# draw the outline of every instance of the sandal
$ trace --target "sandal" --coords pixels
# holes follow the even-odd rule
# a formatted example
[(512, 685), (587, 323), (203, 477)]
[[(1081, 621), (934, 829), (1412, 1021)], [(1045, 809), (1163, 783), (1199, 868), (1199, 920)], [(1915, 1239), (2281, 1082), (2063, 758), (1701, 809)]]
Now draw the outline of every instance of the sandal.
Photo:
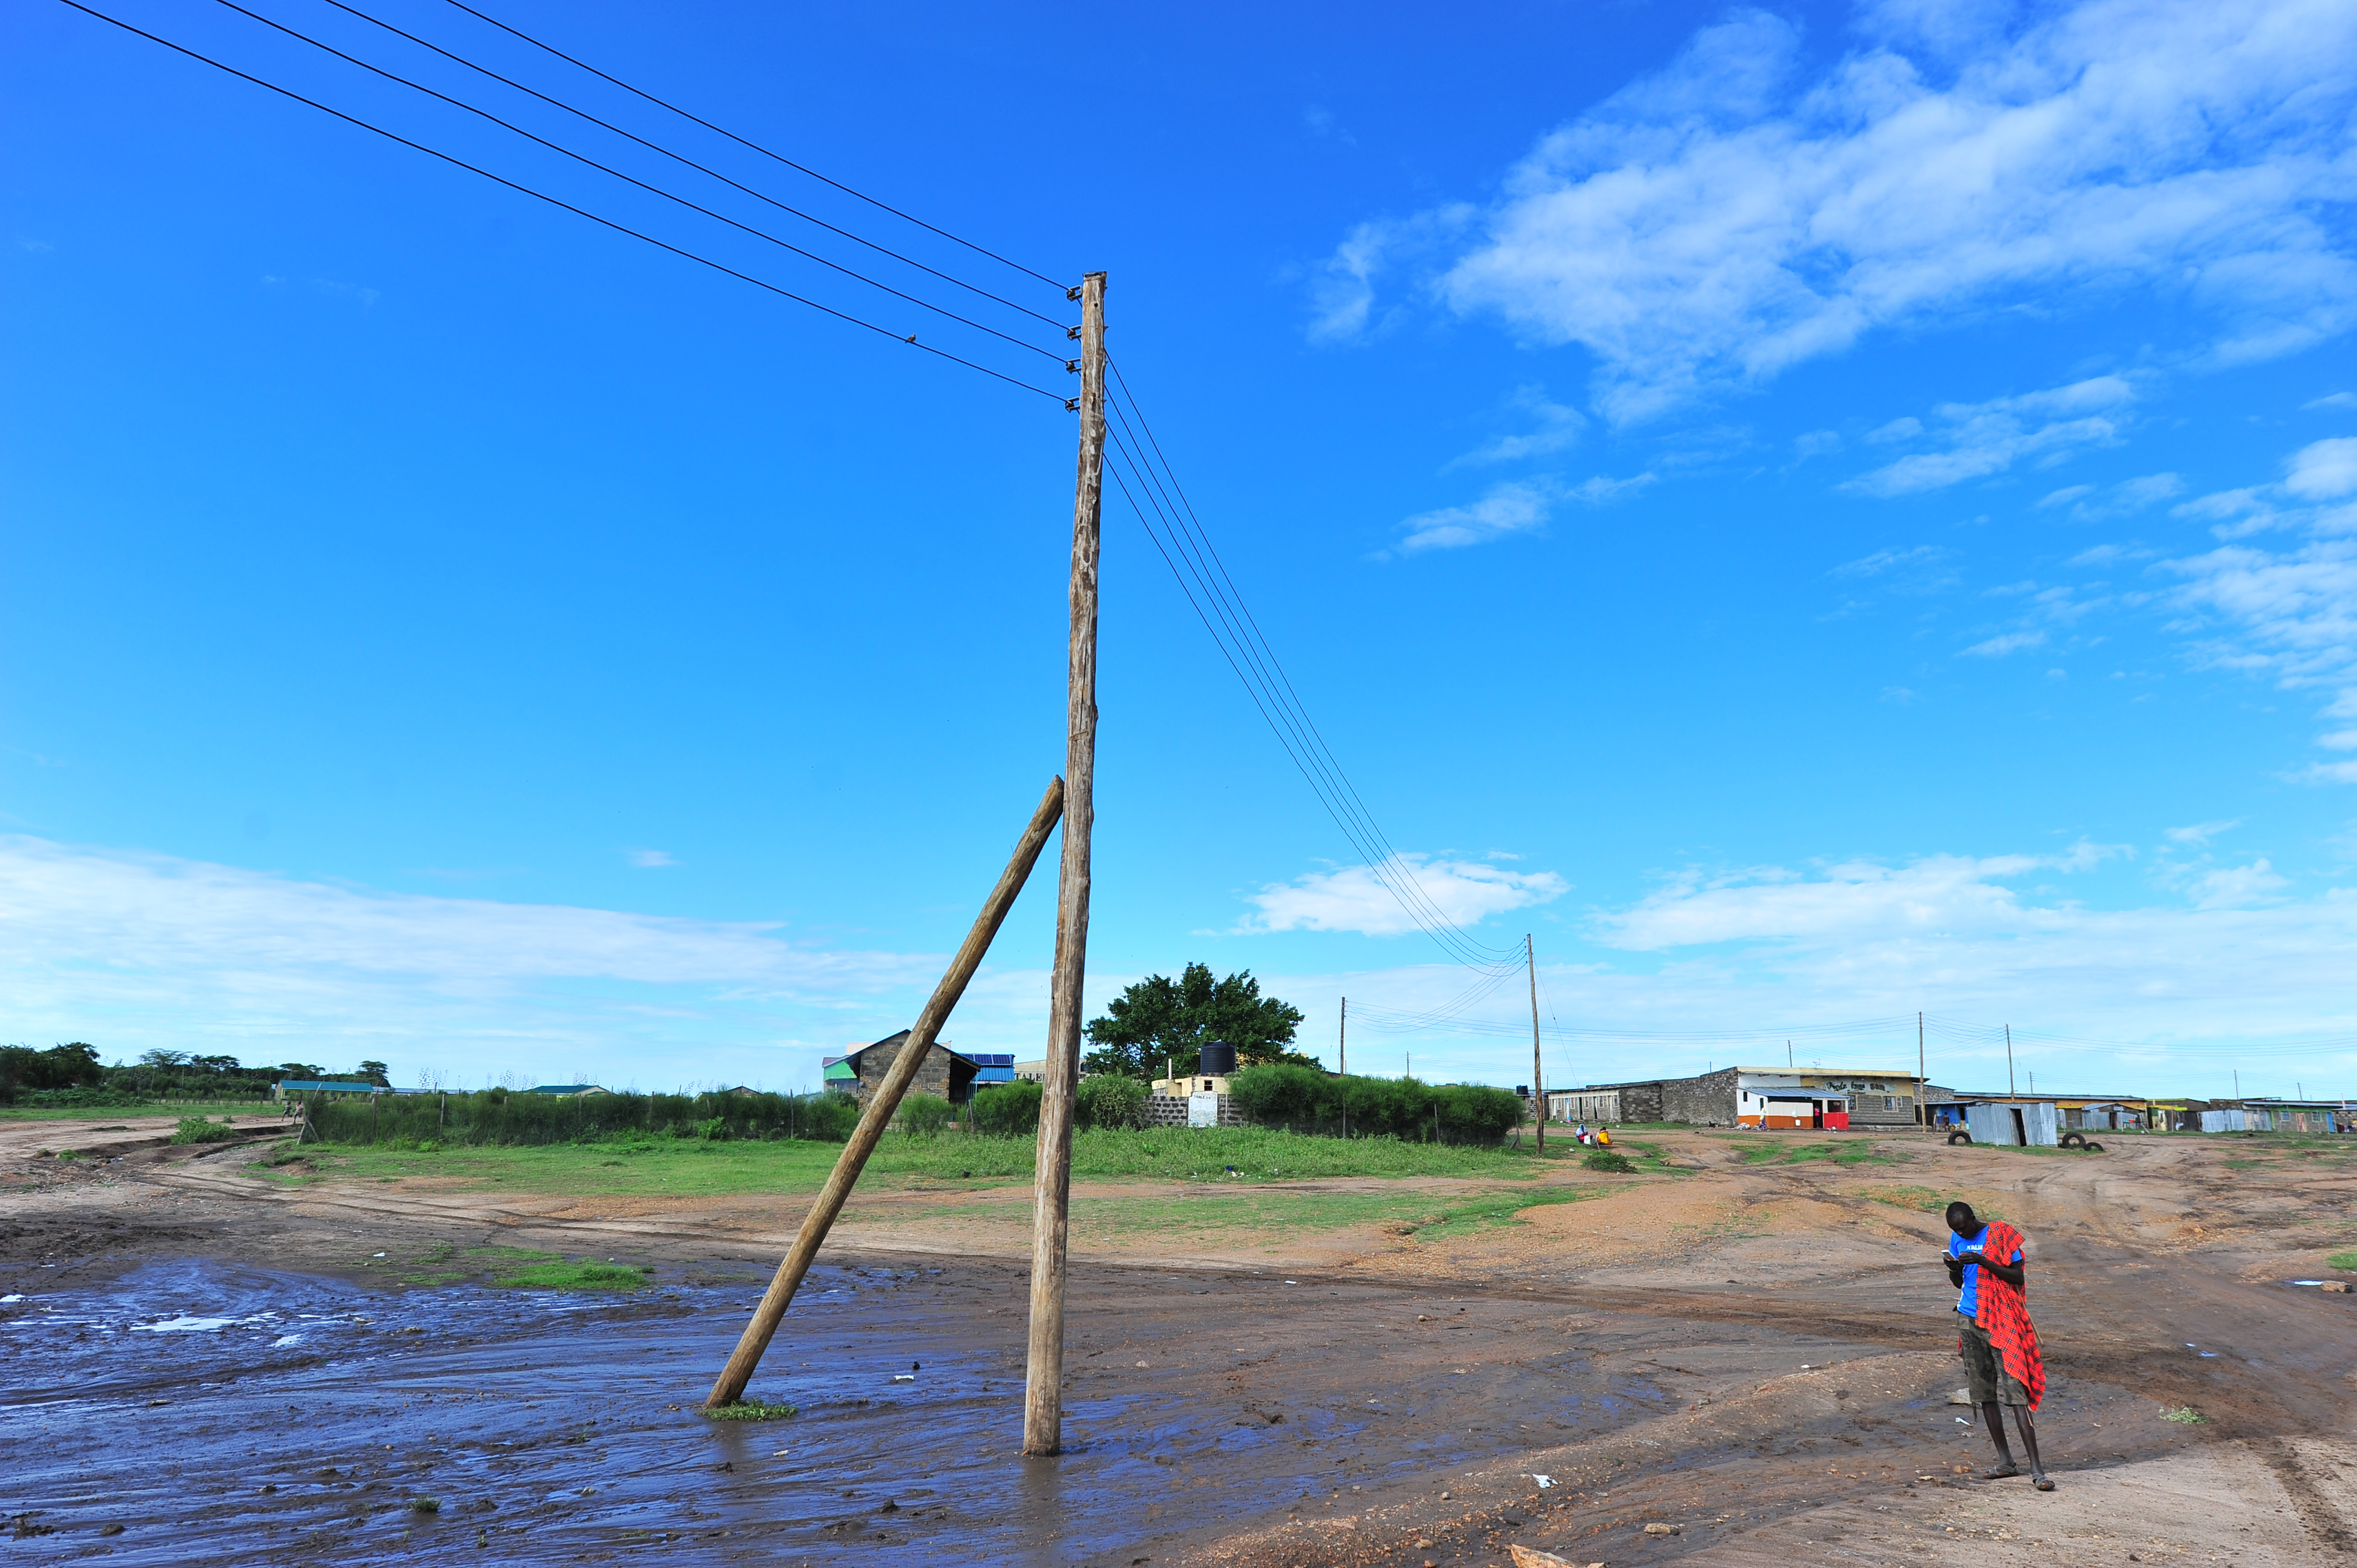
[(2018, 1467), (2010, 1464), (2005, 1464), (1984, 1473), (1982, 1478), (1993, 1480), (1996, 1479), (2016, 1477), (2022, 1474)]
[(2050, 1492), (2055, 1490), (2055, 1485), (2052, 1480), (2043, 1474), (2039, 1474), (2034, 1478), (2033, 1486), (2035, 1489), (2045, 1492)]

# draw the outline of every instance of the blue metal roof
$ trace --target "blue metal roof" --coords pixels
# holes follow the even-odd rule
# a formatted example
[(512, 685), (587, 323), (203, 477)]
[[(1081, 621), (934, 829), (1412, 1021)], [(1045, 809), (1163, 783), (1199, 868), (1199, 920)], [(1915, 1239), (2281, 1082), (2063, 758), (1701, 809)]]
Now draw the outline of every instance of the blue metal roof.
[(350, 1092), (371, 1093), (383, 1091), (382, 1086), (368, 1082), (317, 1080), (283, 1080), (275, 1086), (280, 1091), (310, 1092)]
[(974, 1078), (975, 1083), (1011, 1082), (1015, 1080), (1014, 1068), (1010, 1065), (1006, 1067), (985, 1066), (977, 1069)]

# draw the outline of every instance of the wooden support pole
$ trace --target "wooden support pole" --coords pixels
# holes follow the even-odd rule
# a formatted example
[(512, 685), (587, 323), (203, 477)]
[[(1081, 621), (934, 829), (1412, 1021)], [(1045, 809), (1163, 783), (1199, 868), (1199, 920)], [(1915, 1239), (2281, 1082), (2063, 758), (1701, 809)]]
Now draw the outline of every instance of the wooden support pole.
[(862, 1170), (1016, 899), (1064, 808), (1064, 780), (1053, 779), (964, 941), (916, 1021), (806, 1217), (794, 1241), (706, 1401), (706, 1408), (725, 1407), (740, 1400), (792, 1298)]
[(1082, 307), (1079, 449), (1070, 581), (1067, 790), (1050, 1016), (1036, 1156), (1032, 1273), (1022, 1452), (1034, 1456), (1060, 1452), (1070, 1162), (1081, 1031), (1091, 879), (1099, 548), (1105, 419), (1104, 272), (1086, 274), (1078, 294)]
[(1525, 944), (1532, 1011), (1534, 1060), (1533, 1069), (1533, 1097), (1536, 1112), (1535, 1153), (1540, 1156), (1544, 1155), (1546, 1105), (1543, 1076), (1543, 1065), (1538, 1005), (1535, 983), (1534, 950), (1532, 935), (1526, 933)]

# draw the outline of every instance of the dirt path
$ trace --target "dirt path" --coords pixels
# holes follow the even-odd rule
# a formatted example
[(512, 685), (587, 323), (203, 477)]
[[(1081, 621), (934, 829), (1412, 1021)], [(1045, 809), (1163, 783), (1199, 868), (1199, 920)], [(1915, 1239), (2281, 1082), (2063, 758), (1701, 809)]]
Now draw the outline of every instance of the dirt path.
[[(1090, 1414), (1070, 1474), (1114, 1495), (1120, 1528), (1049, 1552), (1055, 1563), (1491, 1563), (1515, 1541), (1582, 1563), (1920, 1563), (1954, 1541), (2015, 1541), (2077, 1562), (2343, 1563), (2357, 1536), (2356, 1299), (2286, 1283), (2327, 1273), (2324, 1253), (2349, 1245), (2357, 1154), (2239, 1140), (2115, 1138), (2103, 1156), (2045, 1156), (1884, 1138), (1867, 1165), (1744, 1157), (1859, 1141), (1649, 1133), (1676, 1170), (1619, 1181), (1566, 1173), (1596, 1192), (1440, 1240), (1397, 1220), (1337, 1225), (1209, 1222), (1138, 1235), (1090, 1229), (1087, 1212), (1165, 1214), (1232, 1195), (1169, 1183), (1093, 1184), (1078, 1190), (1072, 1407)], [(0, 1123), (1, 1271), (10, 1290), (104, 1278), (145, 1258), (229, 1257), (361, 1276), (370, 1253), (435, 1244), (540, 1246), (760, 1277), (800, 1219), (800, 1197), (580, 1198), (405, 1182), (278, 1187), (236, 1172), (250, 1155), (141, 1144), (156, 1128)], [(1968, 1479), (1989, 1447), (1944, 1400), (1959, 1380), (1936, 1206), (1955, 1195), (2015, 1221), (2030, 1239), (2032, 1296), (2054, 1383), (2039, 1426), (2059, 1492)], [(842, 1261), (910, 1259), (963, 1291), (956, 1334), (993, 1376), (1018, 1376), (1024, 1189), (872, 1193), (856, 1202), (828, 1254)], [(1495, 1183), (1300, 1183), (1283, 1212), (1371, 1191), (1427, 1195), (1437, 1208)], [(1268, 1432), (1240, 1456), (1231, 1436), (1180, 1437), (1211, 1420)], [(807, 1548), (816, 1562), (872, 1537), (845, 1528)], [(955, 1540), (900, 1520), (885, 1528), (957, 1556)], [(102, 1154), (64, 1166), (32, 1151), (71, 1146)]]

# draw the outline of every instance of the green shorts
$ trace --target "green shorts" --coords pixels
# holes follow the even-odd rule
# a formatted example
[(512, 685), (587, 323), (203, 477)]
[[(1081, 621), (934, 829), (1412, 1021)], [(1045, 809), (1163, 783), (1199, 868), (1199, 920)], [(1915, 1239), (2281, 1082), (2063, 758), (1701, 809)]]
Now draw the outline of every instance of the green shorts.
[(1970, 1398), (1976, 1407), (1992, 1403), (2027, 1408), (2031, 1402), (2024, 1385), (2002, 1366), (2002, 1359), (1993, 1345), (1987, 1330), (1973, 1319), (1958, 1315), (1962, 1334), (1961, 1356), (1965, 1364)]

